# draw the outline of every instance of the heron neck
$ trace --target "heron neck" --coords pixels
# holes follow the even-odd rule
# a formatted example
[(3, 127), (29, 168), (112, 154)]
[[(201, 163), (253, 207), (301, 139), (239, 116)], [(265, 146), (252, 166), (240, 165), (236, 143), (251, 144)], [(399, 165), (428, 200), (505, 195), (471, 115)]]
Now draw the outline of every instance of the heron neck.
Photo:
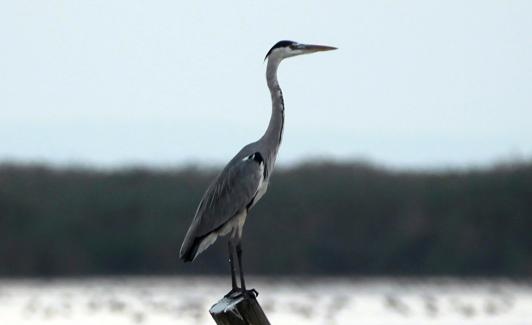
[(284, 102), (282, 92), (277, 79), (277, 71), (280, 61), (272, 58), (268, 60), (266, 75), (267, 83), (271, 94), (272, 106), (272, 113), (268, 127), (263, 137), (269, 144), (274, 144), (275, 151), (276, 151), (282, 139), (283, 128), (284, 124)]

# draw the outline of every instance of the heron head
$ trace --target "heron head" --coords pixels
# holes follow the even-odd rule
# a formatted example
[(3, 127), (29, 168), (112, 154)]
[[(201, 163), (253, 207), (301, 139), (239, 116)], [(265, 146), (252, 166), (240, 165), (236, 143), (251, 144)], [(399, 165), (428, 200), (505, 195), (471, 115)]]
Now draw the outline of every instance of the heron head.
[(303, 44), (298, 43), (293, 41), (283, 40), (275, 44), (268, 52), (265, 58), (265, 60), (269, 58), (272, 59), (276, 59), (280, 61), (286, 58), (290, 57), (304, 54), (308, 54), (321, 51), (326, 51), (338, 49), (336, 47), (326, 46), (321, 45)]

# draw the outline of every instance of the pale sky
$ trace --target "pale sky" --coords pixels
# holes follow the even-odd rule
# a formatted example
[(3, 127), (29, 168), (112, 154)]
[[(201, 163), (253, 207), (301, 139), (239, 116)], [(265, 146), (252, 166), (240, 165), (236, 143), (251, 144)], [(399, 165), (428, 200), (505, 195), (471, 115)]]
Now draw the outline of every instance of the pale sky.
[(532, 158), (532, 1), (276, 1), (1, 1), (0, 9), (0, 161), (43, 162), (57, 164), (77, 163), (108, 167), (136, 164), (152, 166), (172, 166), (191, 163), (224, 164), (244, 145), (260, 137), (268, 122), (271, 106), (264, 75), (264, 55), (273, 44), (282, 39), (336, 46), (339, 50), (289, 59), (283, 62), (278, 74), (285, 97), (287, 123), (278, 162), (285, 165), (316, 157), (369, 160), (389, 166), (414, 168), (484, 165), (500, 160)]

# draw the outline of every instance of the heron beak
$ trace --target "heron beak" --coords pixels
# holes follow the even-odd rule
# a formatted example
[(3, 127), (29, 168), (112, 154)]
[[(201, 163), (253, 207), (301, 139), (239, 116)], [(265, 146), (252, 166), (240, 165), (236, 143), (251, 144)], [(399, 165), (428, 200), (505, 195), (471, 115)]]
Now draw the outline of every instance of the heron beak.
[(297, 48), (298, 49), (302, 50), (305, 54), (308, 53), (312, 53), (322, 51), (326, 51), (335, 50), (338, 48), (334, 47), (321, 45), (305, 44), (299, 44)]

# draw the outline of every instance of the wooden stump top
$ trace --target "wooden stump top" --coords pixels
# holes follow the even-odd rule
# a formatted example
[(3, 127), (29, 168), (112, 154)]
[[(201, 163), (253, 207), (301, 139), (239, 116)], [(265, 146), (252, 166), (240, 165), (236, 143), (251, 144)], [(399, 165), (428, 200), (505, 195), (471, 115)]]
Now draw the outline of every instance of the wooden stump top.
[(210, 308), (209, 312), (218, 325), (270, 325), (270, 324), (258, 302), (255, 295), (252, 291), (247, 291), (246, 293), (236, 292), (224, 297)]

